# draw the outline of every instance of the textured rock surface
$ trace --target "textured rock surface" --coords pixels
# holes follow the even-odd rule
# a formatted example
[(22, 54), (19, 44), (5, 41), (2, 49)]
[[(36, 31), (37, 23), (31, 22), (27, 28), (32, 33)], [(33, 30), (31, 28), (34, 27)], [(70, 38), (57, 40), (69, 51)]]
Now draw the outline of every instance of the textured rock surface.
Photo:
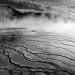
[[(4, 40), (1, 44), (0, 42), (0, 71), (1, 75), (18, 75), (16, 74), (23, 75), (29, 75), (33, 74), (36, 75), (40, 74), (45, 75), (51, 75), (49, 74), (55, 75), (53, 74), (58, 75), (75, 75), (75, 66), (74, 68), (75, 64), (74, 65), (75, 61), (75, 50), (74, 52), (75, 47), (74, 42), (75, 40), (74, 40), (71, 38), (66, 37), (58, 35), (54, 35), (54, 33), (51, 33), (47, 35), (47, 32), (46, 35), (42, 32), (44, 34), (40, 34), (40, 33), (35, 35), (31, 35), (27, 34), (29, 35), (20, 35), (17, 37), (16, 38), (17, 40), (20, 36), (20, 40), (19, 38), (18, 42), (10, 44), (8, 40), (5, 40), (8, 42), (4, 42)], [(7, 34), (7, 38), (9, 38), (8, 36)], [(10, 41), (12, 42), (11, 39)], [(34, 33), (33, 31), (32, 33)], [(1, 36), (0, 38), (2, 38)]]

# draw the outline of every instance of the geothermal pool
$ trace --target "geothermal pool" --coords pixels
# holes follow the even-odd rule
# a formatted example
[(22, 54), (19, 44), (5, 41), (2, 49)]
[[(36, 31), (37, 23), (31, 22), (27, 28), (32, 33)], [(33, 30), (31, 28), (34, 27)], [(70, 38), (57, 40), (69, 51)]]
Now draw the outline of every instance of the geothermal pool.
[[(72, 13), (72, 14), (69, 18), (65, 16), (62, 16), (62, 13), (59, 17), (59, 14), (55, 19), (53, 12), (51, 15), (50, 11), (48, 14), (44, 13), (43, 13), (40, 15), (33, 13), (26, 15), (28, 14), (24, 12), (24, 16), (22, 12), (18, 16), (18, 12), (15, 16), (9, 13), (4, 9), (2, 10), (0, 10), (0, 45), (0, 75), (75, 75), (75, 24), (74, 13)], [(14, 14), (16, 10), (16, 8), (14, 12), (13, 8), (12, 11), (9, 12), (12, 12)]]

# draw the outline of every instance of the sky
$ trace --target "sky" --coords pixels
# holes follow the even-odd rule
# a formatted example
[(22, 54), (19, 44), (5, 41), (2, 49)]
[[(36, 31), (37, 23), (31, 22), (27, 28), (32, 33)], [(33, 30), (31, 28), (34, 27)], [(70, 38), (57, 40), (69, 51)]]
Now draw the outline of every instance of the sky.
[[(40, 2), (47, 5), (49, 4), (53, 5), (51, 4), (55, 5), (53, 4), (58, 5), (62, 5), (62, 4), (66, 5), (70, 4), (71, 5), (75, 5), (75, 0), (11, 0), (13, 1), (29, 1), (36, 2)], [(10, 0), (9, 0), (9, 1), (10, 1)]]

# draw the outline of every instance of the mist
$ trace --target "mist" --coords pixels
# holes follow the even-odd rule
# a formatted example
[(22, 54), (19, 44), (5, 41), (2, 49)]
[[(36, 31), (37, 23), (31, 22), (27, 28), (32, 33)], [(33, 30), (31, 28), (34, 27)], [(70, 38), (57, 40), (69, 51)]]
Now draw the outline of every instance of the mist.
[(56, 21), (52, 19), (47, 18), (47, 17), (43, 15), (39, 17), (37, 17), (37, 18), (33, 16), (29, 16), (21, 18), (21, 19), (7, 20), (6, 22), (2, 22), (0, 25), (1, 28), (8, 28), (6, 27), (11, 28), (15, 28), (13, 27), (18, 28), (26, 28), (32, 30), (43, 30), (47, 32), (52, 32), (59, 33), (65, 35), (72, 36), (70, 37), (75, 37), (74, 33), (75, 35), (75, 22), (71, 22), (71, 21), (64, 22), (63, 18), (62, 20), (61, 18)]

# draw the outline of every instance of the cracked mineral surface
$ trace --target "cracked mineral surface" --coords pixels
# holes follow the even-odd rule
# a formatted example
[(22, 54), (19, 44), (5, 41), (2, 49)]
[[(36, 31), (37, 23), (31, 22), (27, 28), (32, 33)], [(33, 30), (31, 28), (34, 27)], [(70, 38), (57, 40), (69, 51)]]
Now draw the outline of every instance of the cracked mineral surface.
[[(74, 6), (72, 10), (71, 8), (72, 8), (71, 6), (67, 7), (68, 6), (63, 7), (65, 6), (58, 7), (60, 6), (44, 6), (44, 9), (38, 6), (35, 2), (31, 4), (30, 4), (31, 2), (24, 3), (20, 2), (19, 4), (15, 3), (9, 4), (12, 3), (8, 0), (5, 0), (6, 4), (1, 1), (0, 2), (3, 4), (0, 4), (0, 75), (75, 75), (75, 11)], [(25, 6), (27, 6), (27, 10), (28, 9), (31, 11), (27, 11)], [(36, 7), (37, 9), (37, 10), (35, 9)]]

